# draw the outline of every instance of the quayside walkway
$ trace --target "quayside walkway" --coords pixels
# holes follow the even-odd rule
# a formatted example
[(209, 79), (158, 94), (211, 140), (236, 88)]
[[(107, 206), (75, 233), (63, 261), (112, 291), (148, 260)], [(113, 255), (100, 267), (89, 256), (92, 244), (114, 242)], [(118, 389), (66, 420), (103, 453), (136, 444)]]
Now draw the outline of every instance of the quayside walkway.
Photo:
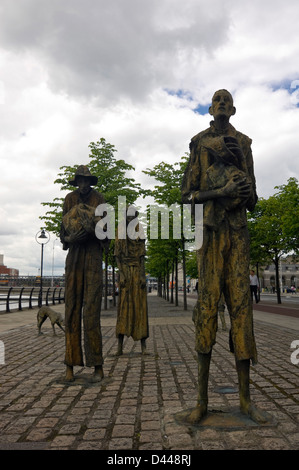
[[(57, 328), (57, 335), (53, 336), (49, 319), (44, 323), (41, 336), (37, 336), (36, 317), (37, 309), (0, 315), (0, 339), (3, 353), (0, 368), (0, 450), (104, 450), (115, 451), (128, 450), (145, 451), (256, 450), (295, 450), (299, 448), (299, 365), (293, 362), (299, 355), (292, 346), (294, 341), (299, 341), (299, 318), (269, 312), (255, 311), (255, 332), (260, 362), (251, 371), (251, 398), (271, 415), (271, 422), (265, 426), (259, 426), (238, 414), (238, 394), (234, 358), (228, 348), (228, 331), (222, 331), (220, 324), (212, 357), (209, 388), (210, 403), (208, 419), (199, 426), (190, 428), (182, 419), (182, 413), (195, 406), (197, 393), (197, 368), (192, 317), (192, 299), (186, 311), (150, 293), (148, 297), (150, 336), (147, 342), (147, 355), (141, 355), (140, 345), (125, 337), (123, 356), (116, 356), (117, 343), (115, 335), (116, 308), (102, 311), (102, 325), (105, 377), (101, 383), (88, 382), (92, 369), (75, 367), (76, 379), (71, 385), (64, 382), (64, 333)], [(54, 306), (58, 311), (64, 312), (64, 304)]]

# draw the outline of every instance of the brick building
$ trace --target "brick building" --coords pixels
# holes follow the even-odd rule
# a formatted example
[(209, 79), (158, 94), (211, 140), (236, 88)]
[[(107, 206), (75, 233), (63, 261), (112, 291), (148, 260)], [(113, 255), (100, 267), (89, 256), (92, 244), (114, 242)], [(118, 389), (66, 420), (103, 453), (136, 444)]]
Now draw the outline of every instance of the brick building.
[(4, 265), (4, 255), (2, 254), (0, 254), (0, 276), (3, 277), (7, 276), (14, 277), (18, 277), (19, 275), (19, 270), (14, 268), (8, 268), (8, 267)]

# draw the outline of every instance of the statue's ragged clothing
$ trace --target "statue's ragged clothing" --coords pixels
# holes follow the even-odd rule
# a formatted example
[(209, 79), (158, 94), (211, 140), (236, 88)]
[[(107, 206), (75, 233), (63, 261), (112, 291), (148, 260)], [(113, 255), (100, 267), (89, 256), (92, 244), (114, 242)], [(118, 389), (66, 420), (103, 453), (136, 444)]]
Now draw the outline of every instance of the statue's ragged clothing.
[[(96, 238), (94, 230), (87, 234), (85, 240), (79, 243), (65, 243), (65, 237), (73, 231), (78, 231), (82, 226), (81, 219), (86, 216), (95, 227), (96, 220), (94, 216), (95, 208), (100, 204), (105, 203), (103, 196), (92, 188), (87, 195), (80, 194), (78, 189), (66, 195), (63, 208), (63, 221), (61, 229), (61, 240), (64, 248), (69, 250), (67, 255), (66, 262), (65, 282), (66, 286), (65, 293), (65, 319), (66, 341), (65, 364), (69, 366), (81, 366), (85, 365), (90, 367), (103, 365), (102, 346), (102, 341), (100, 319), (103, 283), (102, 278), (102, 243)], [(83, 315), (83, 335), (81, 329), (82, 317)], [(84, 342), (84, 354), (82, 347), (82, 338)]]
[(148, 320), (148, 313), (145, 269), (144, 265), (145, 249), (145, 241), (139, 238), (135, 240), (130, 239), (127, 235), (126, 239), (115, 238), (115, 254), (119, 270), (119, 293), (116, 330), (116, 336), (123, 335), (133, 338), (134, 341), (146, 339), (149, 335)]
[[(231, 348), (234, 352), (237, 360), (250, 359), (255, 363), (257, 358), (253, 327), (252, 309), (249, 282), (249, 236), (247, 226), (246, 209), (252, 210), (256, 203), (257, 199), (251, 147), (251, 140), (243, 134), (235, 130), (230, 123), (225, 133), (218, 133), (212, 121), (210, 127), (192, 138), (190, 145), (190, 158), (183, 178), (182, 193), (183, 201), (192, 203), (195, 191), (206, 191), (225, 186), (230, 178), (239, 178), (250, 184), (250, 196), (246, 199), (226, 197), (210, 199), (203, 203), (203, 245), (197, 253), (198, 265), (198, 301), (195, 308), (193, 317), (196, 328), (196, 350), (200, 353), (210, 353), (216, 337), (218, 304), (223, 291), (231, 322)], [(243, 158), (239, 159), (227, 148), (226, 143), (231, 138), (236, 138), (243, 153)]]

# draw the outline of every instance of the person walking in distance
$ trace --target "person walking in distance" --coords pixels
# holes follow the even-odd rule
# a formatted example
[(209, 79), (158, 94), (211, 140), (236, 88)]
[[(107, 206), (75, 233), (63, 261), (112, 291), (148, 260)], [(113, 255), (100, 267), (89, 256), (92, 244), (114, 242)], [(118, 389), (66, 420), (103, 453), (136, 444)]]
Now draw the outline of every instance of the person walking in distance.
[(250, 287), (252, 302), (253, 300), (253, 295), (257, 304), (259, 301), (258, 290), (259, 292), (259, 281), (257, 276), (254, 271), (255, 270), (251, 270), (250, 273)]

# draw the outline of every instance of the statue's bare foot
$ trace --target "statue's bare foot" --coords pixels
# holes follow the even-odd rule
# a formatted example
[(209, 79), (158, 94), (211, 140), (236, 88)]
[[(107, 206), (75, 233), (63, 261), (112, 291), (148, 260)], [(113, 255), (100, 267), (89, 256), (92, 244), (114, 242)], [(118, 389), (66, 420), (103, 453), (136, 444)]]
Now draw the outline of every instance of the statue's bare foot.
[(94, 375), (93, 373), (92, 380), (94, 382), (99, 382), (103, 380), (104, 374), (102, 366), (95, 366)]
[(71, 382), (74, 381), (73, 368), (72, 366), (67, 366), (66, 369), (66, 374), (65, 378), (67, 382)]
[(246, 406), (241, 407), (241, 412), (244, 414), (248, 415), (252, 420), (258, 424), (264, 424), (268, 422), (269, 420), (269, 415), (265, 412), (257, 408), (251, 403), (250, 403)]
[(198, 404), (186, 417), (185, 419), (189, 424), (194, 425), (198, 424), (206, 415), (207, 413), (207, 405), (205, 404)]

